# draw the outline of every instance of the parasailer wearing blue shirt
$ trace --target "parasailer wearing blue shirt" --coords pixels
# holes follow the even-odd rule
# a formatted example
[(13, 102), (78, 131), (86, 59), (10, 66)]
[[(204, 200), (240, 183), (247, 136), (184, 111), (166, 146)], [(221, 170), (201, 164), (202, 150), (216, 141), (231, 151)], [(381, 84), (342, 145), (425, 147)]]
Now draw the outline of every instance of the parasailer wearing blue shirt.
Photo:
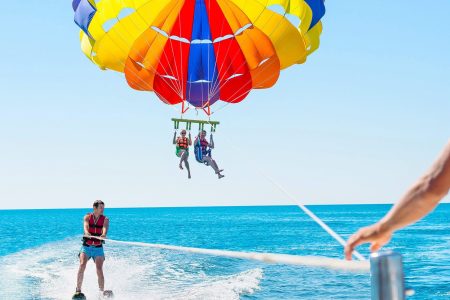
[(206, 131), (202, 130), (196, 138), (194, 142), (196, 160), (201, 163), (203, 163), (208, 166), (211, 166), (220, 179), (225, 176), (220, 173), (225, 170), (219, 168), (215, 160), (211, 156), (211, 149), (214, 149), (214, 142), (212, 134), (210, 136), (210, 142), (207, 141), (206, 136)]

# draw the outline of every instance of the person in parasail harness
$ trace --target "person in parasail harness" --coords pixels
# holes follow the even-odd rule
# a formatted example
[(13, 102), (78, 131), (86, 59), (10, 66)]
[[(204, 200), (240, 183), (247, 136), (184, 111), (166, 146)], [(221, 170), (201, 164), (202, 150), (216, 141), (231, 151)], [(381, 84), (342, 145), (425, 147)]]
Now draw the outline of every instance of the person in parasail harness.
[(208, 166), (211, 166), (217, 175), (219, 179), (225, 177), (220, 173), (225, 170), (219, 168), (215, 160), (211, 156), (211, 149), (214, 149), (214, 145), (213, 136), (211, 132), (210, 138), (210, 142), (207, 141), (206, 136), (206, 131), (202, 130), (196, 138), (194, 142), (195, 148), (195, 154), (197, 162), (203, 163)]
[(173, 142), (176, 146), (176, 155), (181, 158), (180, 159), (179, 167), (182, 171), (183, 169), (182, 163), (184, 162), (185, 165), (188, 172), (188, 178), (190, 179), (191, 177), (190, 168), (188, 160), (189, 152), (189, 148), (192, 144), (192, 142), (190, 132), (188, 137), (186, 137), (186, 130), (183, 129), (181, 132), (181, 136), (177, 137), (176, 136), (176, 131), (174, 134), (173, 138)]
[(80, 263), (78, 273), (76, 291), (72, 299), (85, 299), (84, 295), (81, 292), (82, 283), (87, 262), (92, 258), (96, 266), (99, 290), (103, 296), (112, 296), (112, 291), (104, 291), (104, 284), (103, 265), (105, 258), (103, 247), (103, 241), (95, 238), (88, 238), (91, 236), (95, 237), (106, 238), (109, 226), (109, 219), (103, 214), (104, 210), (104, 202), (97, 200), (93, 204), (93, 212), (85, 215), (83, 219), (83, 226), (84, 230), (83, 243), (78, 256), (79, 256)]

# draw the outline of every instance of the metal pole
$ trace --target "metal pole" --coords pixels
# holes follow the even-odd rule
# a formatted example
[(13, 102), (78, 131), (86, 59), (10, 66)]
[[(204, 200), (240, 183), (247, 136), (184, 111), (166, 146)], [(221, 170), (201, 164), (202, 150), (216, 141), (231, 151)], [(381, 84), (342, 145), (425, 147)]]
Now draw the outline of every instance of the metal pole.
[(402, 258), (401, 254), (390, 251), (386, 251), (388, 252), (373, 253), (370, 258), (371, 268), (371, 300), (404, 300), (405, 298), (404, 276)]

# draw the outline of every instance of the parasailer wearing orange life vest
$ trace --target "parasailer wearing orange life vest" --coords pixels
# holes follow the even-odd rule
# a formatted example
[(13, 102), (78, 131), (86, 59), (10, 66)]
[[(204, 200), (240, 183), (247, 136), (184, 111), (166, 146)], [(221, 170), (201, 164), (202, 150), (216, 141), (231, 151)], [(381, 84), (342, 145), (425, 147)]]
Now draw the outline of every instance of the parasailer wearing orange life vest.
[(173, 142), (176, 146), (176, 154), (179, 158), (180, 157), (179, 167), (182, 171), (183, 169), (182, 163), (184, 162), (185, 165), (188, 172), (188, 176), (189, 180), (191, 178), (189, 162), (188, 163), (189, 150), (189, 146), (193, 145), (192, 144), (191, 136), (190, 132), (187, 138), (186, 135), (186, 130), (183, 129), (181, 132), (181, 136), (177, 137), (176, 136), (176, 131), (174, 134), (173, 138)]

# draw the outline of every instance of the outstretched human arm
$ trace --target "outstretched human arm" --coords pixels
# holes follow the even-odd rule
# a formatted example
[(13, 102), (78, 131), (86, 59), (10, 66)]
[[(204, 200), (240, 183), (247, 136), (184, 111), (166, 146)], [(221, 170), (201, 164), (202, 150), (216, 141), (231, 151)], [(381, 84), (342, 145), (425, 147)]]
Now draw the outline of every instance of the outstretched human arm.
[(176, 136), (177, 132), (175, 130), (173, 137), (173, 144), (176, 144), (177, 143), (177, 139)]
[(376, 251), (389, 242), (394, 232), (421, 219), (435, 208), (442, 199), (448, 194), (450, 187), (450, 140), (443, 152), (428, 172), (413, 185), (401, 199), (392, 208), (383, 218), (373, 225), (363, 228), (350, 237), (345, 248), (345, 254), (347, 259), (351, 260), (351, 254), (355, 247), (361, 244), (367, 243), (371, 243), (370, 251)]
[(192, 144), (191, 134), (189, 131), (188, 138), (188, 142), (191, 147)]

